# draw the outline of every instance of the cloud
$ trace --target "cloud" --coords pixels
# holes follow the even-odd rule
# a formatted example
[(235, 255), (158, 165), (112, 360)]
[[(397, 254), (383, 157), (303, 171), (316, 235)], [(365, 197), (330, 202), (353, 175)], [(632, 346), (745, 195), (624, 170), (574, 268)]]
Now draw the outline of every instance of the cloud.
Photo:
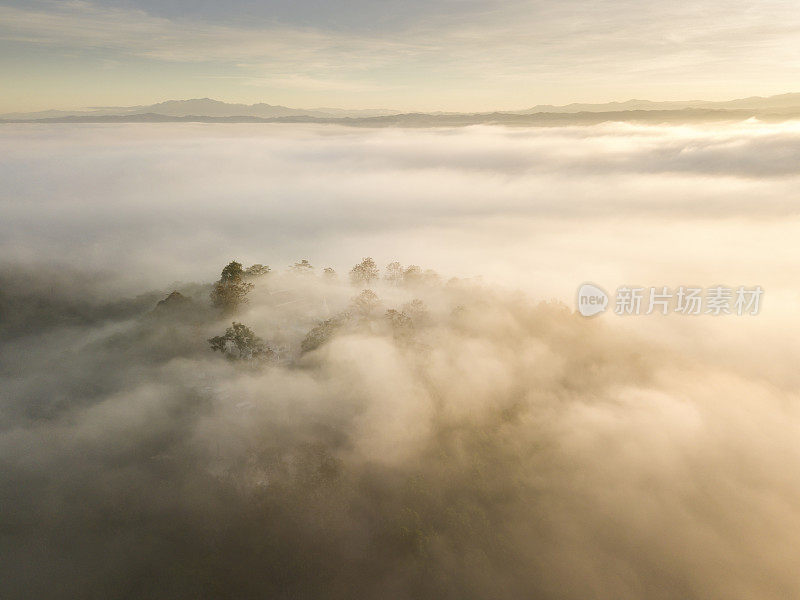
[[(800, 591), (793, 553), (800, 530), (797, 481), (789, 475), (798, 457), (796, 242), (799, 226), (790, 199), (796, 186), (797, 126), (749, 123), (710, 128), (613, 125), (578, 128), (361, 129), (302, 125), (5, 125), (0, 132), (0, 215), (0, 498), (0, 593), (4, 598), (145, 597), (518, 598), (784, 598)], [(758, 317), (580, 318), (551, 297), (568, 300), (584, 280), (602, 285), (761, 284), (767, 292)], [(237, 366), (209, 350), (206, 339), (222, 334), (231, 321), (209, 308), (209, 284), (232, 257), (273, 266), (237, 317), (279, 352), (280, 362), (262, 369)], [(373, 285), (382, 303), (371, 320), (351, 321), (324, 345), (300, 356), (301, 340), (318, 322), (343, 312), (359, 289), (346, 284), (347, 268), (366, 255), (436, 268), (442, 283), (411, 286)], [(339, 282), (288, 276), (284, 268), (302, 257), (339, 271)], [(400, 332), (382, 315), (421, 298), (428, 311)], [(186, 312), (154, 311), (157, 301), (176, 288), (191, 301)]]
[[(254, 15), (246, 22), (216, 15), (212, 18), (189, 9), (160, 11), (147, 4), (54, 3), (0, 5), (0, 38), (27, 55), (33, 45), (114, 59), (141, 58), (157, 62), (186, 64), (194, 75), (218, 76), (220, 66), (250, 81), (259, 81), (286, 97), (285, 86), (301, 91), (332, 91), (350, 90), (350, 104), (364, 106), (364, 92), (371, 100), (420, 106), (424, 105), (454, 108), (467, 89), (474, 108), (513, 108), (505, 97), (521, 103), (516, 109), (542, 101), (565, 101), (597, 97), (598, 89), (611, 98), (634, 93), (662, 96), (676, 86), (694, 96), (701, 80), (705, 89), (722, 89), (733, 74), (763, 90), (782, 92), (787, 69), (798, 61), (794, 41), (800, 24), (789, 6), (781, 2), (764, 2), (756, 11), (750, 2), (691, 4), (647, 4), (620, 1), (600, 4), (581, 1), (556, 3), (539, 1), (504, 3), (449, 2), (411, 6), (401, 15), (377, 18), (366, 27), (361, 20), (375, 8), (344, 8), (328, 18), (294, 18), (291, 10)], [(556, 86), (571, 91), (561, 98), (554, 90)], [(739, 92), (725, 89), (722, 96)]]
[[(416, 323), (412, 340), (395, 337), (382, 315), (353, 326), (305, 358), (295, 355), (300, 339), (327, 308), (336, 313), (359, 288), (276, 274), (258, 280), (250, 303), (239, 316), (272, 344), (288, 345), (291, 362), (259, 369), (239, 368), (207, 350), (203, 339), (225, 327), (227, 321), (214, 313), (158, 316), (146, 302), (114, 315), (106, 308), (124, 299), (104, 291), (102, 277), (52, 279), (51, 273), (4, 272), (4, 299), (23, 296), (32, 307), (57, 295), (105, 299), (82, 304), (88, 320), (67, 325), (31, 319), (22, 336), (3, 337), (3, 418), (0, 430), (0, 491), (4, 497), (1, 584), (5, 597), (72, 597), (109, 589), (118, 597), (193, 597), (211, 588), (219, 597), (361, 597), (515, 598), (532, 593), (541, 598), (620, 598), (679, 594), (686, 597), (782, 598), (800, 587), (791, 557), (800, 522), (793, 500), (800, 490), (785, 469), (798, 458), (795, 446), (800, 420), (792, 381), (751, 376), (726, 362), (726, 352), (688, 349), (573, 315), (565, 306), (537, 304), (524, 296), (467, 283), (409, 289), (375, 285), (386, 309), (418, 295), (428, 306), (427, 318)], [(182, 289), (199, 306), (206, 302), (207, 286)], [(276, 289), (303, 302), (274, 302)], [(43, 305), (44, 316), (59, 314), (60, 306)]]
[[(536, 259), (548, 253), (553, 231), (573, 234), (579, 247), (592, 242), (611, 253), (621, 252), (612, 237), (585, 235), (588, 223), (617, 220), (619, 230), (635, 239), (646, 230), (664, 239), (665, 253), (676, 228), (701, 236), (691, 242), (705, 248), (701, 232), (717, 243), (740, 236), (748, 227), (740, 221), (756, 217), (781, 234), (765, 234), (764, 243), (771, 246), (789, 238), (795, 208), (789, 200), (796, 185), (799, 141), (796, 125), (745, 123), (717, 128), (673, 128), (614, 124), (591, 127), (526, 129), (478, 127), (456, 129), (368, 130), (328, 126), (234, 125), (4, 125), (0, 173), (6, 183), (3, 195), (2, 252), (7, 259), (34, 260), (46, 257), (148, 280), (209, 278), (208, 265), (222, 262), (232, 253), (260, 262), (266, 254), (286, 265), (301, 255), (339, 265), (352, 262), (365, 248), (387, 262), (398, 254), (459, 275), (487, 275), (505, 283), (518, 282), (520, 271), (533, 279), (560, 281), (563, 277)], [(692, 247), (671, 249), (690, 266)], [(521, 261), (520, 268), (505, 271), (509, 253)], [(484, 241), (480, 250), (466, 240), (476, 236)], [(651, 249), (649, 260), (662, 260), (661, 254)], [(721, 258), (716, 264), (723, 273), (728, 262)]]

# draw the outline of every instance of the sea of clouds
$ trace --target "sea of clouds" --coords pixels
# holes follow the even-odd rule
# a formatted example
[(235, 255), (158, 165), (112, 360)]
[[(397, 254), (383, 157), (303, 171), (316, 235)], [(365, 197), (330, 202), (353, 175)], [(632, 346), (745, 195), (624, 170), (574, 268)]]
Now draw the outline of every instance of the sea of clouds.
[[(800, 534), (800, 445), (797, 290), (800, 125), (748, 123), (710, 127), (644, 127), (621, 124), (568, 128), (363, 129), (296, 125), (3, 125), (0, 131), (0, 596), (11, 598), (736, 598), (787, 598), (800, 594), (794, 555)], [(573, 312), (575, 289), (588, 280), (603, 286), (760, 285), (766, 290), (758, 317), (602, 316), (587, 321)], [(315, 325), (348, 310), (362, 287), (347, 282), (348, 268), (369, 254), (381, 267), (395, 260), (436, 270), (440, 277), (406, 285), (372, 282), (381, 304), (311, 352), (301, 352), (300, 342)], [(274, 272), (257, 279), (248, 303), (233, 317), (209, 307), (209, 285), (231, 259), (269, 264)], [(252, 327), (281, 357), (267, 365), (240, 365), (210, 351), (206, 339), (223, 332), (233, 318)], [(383, 315), (417, 298), (427, 307), (400, 336)], [(158, 311), (155, 303), (176, 288), (190, 300), (189, 309)], [(285, 269), (305, 257), (317, 268), (312, 276), (292, 276)], [(320, 277), (326, 265), (340, 273), (336, 282)]]

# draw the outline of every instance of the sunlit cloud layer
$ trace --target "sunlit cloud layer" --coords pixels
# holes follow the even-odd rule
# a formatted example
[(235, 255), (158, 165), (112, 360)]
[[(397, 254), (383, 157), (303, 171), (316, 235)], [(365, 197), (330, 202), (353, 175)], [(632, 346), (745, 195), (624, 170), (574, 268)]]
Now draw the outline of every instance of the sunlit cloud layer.
[[(792, 270), (800, 130), (796, 124), (771, 125), (750, 122), (722, 127), (661, 127), (612, 124), (589, 127), (525, 129), (482, 127), (410, 130), (388, 129), (365, 130), (331, 126), (237, 125), (5, 125), (0, 133), (3, 220), (0, 224), (3, 257), (51, 258), (153, 279), (208, 278), (207, 268), (235, 254), (256, 263), (269, 259), (283, 265), (302, 257), (343, 266), (367, 253), (384, 262), (399, 256), (462, 276), (481, 275), (506, 284), (522, 284), (545, 293), (568, 294), (577, 276), (653, 279), (652, 264), (664, 264), (669, 276), (754, 281), (764, 273), (763, 255), (751, 255), (753, 246), (767, 254), (779, 280)], [(630, 244), (642, 249), (630, 256)], [(551, 261), (552, 251), (565, 263)]]
[[(7, 124), (0, 129), (0, 441), (0, 595), (6, 598), (48, 597), (195, 598), (204, 594), (235, 598), (547, 599), (708, 598), (782, 600), (800, 595), (796, 550), (800, 527), (798, 317), (798, 127), (750, 122), (718, 127), (651, 127), (616, 124), (579, 128), (356, 129), (334, 126), (182, 124)], [(571, 311), (575, 289), (588, 280), (612, 290), (618, 285), (762, 285), (766, 293), (758, 316), (601, 316), (587, 320)], [(235, 316), (288, 358), (261, 367), (228, 361), (207, 346), (235, 318), (210, 308), (209, 285), (231, 259), (271, 265)], [(380, 306), (301, 356), (302, 340), (321, 321), (353, 309), (349, 267), (369, 254), (382, 268), (394, 259), (439, 272), (426, 283), (371, 282)], [(409, 331), (397, 331), (384, 314), (417, 298), (426, 306)], [(155, 304), (177, 288), (190, 302), (173, 312)], [(287, 266), (305, 257), (317, 268), (312, 275), (287, 275)], [(337, 269), (338, 282), (318, 276), (325, 265)]]

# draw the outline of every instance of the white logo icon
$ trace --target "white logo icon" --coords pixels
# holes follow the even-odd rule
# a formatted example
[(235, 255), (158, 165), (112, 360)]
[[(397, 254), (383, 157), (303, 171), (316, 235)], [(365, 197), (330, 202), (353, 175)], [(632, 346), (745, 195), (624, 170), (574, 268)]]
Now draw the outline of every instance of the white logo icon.
[(589, 283), (585, 283), (579, 287), (577, 297), (577, 308), (579, 313), (585, 317), (590, 317), (603, 312), (608, 308), (609, 298), (605, 291), (596, 285)]

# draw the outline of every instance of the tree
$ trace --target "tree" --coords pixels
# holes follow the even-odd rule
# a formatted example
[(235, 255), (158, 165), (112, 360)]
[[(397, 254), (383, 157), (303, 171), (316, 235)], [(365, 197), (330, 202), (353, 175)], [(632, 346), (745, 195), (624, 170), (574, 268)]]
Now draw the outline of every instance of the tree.
[(319, 324), (310, 330), (301, 343), (301, 352), (306, 353), (316, 349), (331, 339), (335, 333), (345, 325), (350, 318), (350, 314), (346, 312), (329, 319), (319, 322)]
[(411, 265), (403, 271), (403, 285), (407, 286), (430, 285), (434, 285), (438, 283), (440, 279), (439, 275), (435, 271), (428, 269), (423, 272), (419, 266), (415, 265)]
[(241, 281), (244, 273), (242, 264), (236, 261), (232, 261), (222, 269), (220, 281), (226, 282)]
[(228, 360), (267, 360), (274, 357), (274, 352), (248, 327), (240, 323), (233, 322), (231, 327), (227, 328), (224, 335), (211, 338), (208, 341), (213, 351), (220, 351)]
[(357, 296), (352, 299), (352, 305), (354, 310), (362, 316), (369, 317), (373, 310), (379, 306), (380, 300), (373, 290), (365, 289)]
[(367, 257), (362, 260), (362, 262), (353, 267), (350, 272), (350, 280), (353, 285), (368, 285), (379, 277), (379, 269), (374, 261), (371, 257)]
[(214, 285), (211, 292), (211, 297), (212, 303), (215, 307), (220, 308), (227, 313), (232, 313), (236, 311), (241, 304), (247, 302), (246, 296), (255, 286), (251, 283), (243, 281), (244, 272), (241, 263), (233, 261), (223, 268), (220, 279)]
[(289, 268), (290, 272), (295, 274), (304, 275), (311, 274), (314, 268), (307, 259), (302, 259), (301, 261), (297, 262)]
[(404, 270), (403, 275), (403, 284), (412, 286), (420, 283), (422, 278), (422, 271), (420, 267), (416, 265), (410, 265)]
[(394, 309), (390, 309), (386, 311), (385, 316), (391, 326), (394, 337), (397, 341), (407, 341), (412, 338), (414, 331), (414, 325), (411, 318), (404, 312), (401, 312)]
[(325, 267), (323, 270), (323, 278), (329, 281), (333, 281), (337, 279), (337, 274), (333, 268), (329, 267)]
[(427, 310), (422, 300), (416, 298), (402, 305), (401, 309), (403, 313), (409, 316), (416, 325), (422, 324), (427, 320), (428, 314)]
[(244, 272), (244, 276), (249, 278), (253, 278), (260, 277), (267, 274), (271, 271), (270, 267), (260, 264), (254, 264), (247, 268)]
[(403, 279), (403, 268), (400, 262), (394, 261), (387, 265), (385, 269), (385, 273), (384, 278), (390, 283), (394, 285), (400, 285)]

